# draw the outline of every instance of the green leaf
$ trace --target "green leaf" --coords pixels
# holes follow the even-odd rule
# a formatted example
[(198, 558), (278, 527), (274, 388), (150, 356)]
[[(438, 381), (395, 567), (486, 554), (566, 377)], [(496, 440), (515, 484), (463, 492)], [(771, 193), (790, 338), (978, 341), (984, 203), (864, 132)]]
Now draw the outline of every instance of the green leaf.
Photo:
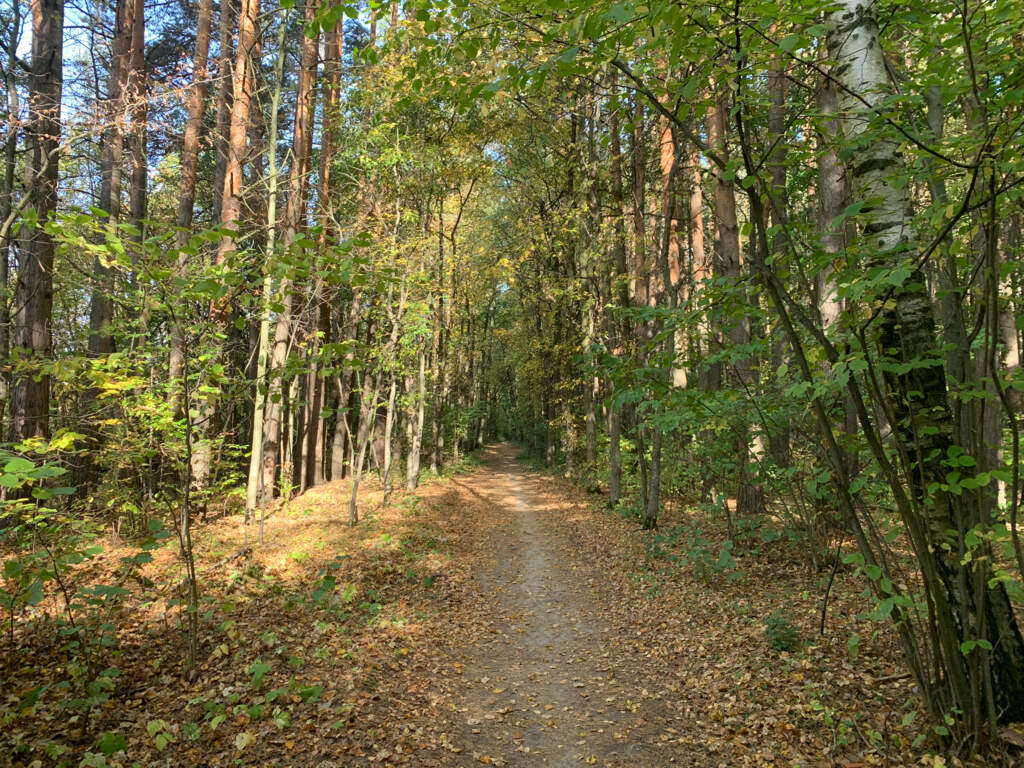
[(4, 470), (6, 473), (23, 475), (35, 469), (35, 463), (21, 457), (15, 457), (6, 463)]
[(579, 52), (579, 46), (572, 46), (567, 49), (558, 57), (558, 61), (563, 63), (570, 64), (574, 62)]
[(247, 671), (252, 677), (252, 685), (257, 688), (261, 686), (266, 675), (273, 668), (268, 664), (264, 663), (260, 660), (259, 660), (250, 665)]
[(625, 23), (633, 18), (633, 12), (632, 8), (621, 2), (613, 5), (604, 15), (605, 18), (617, 24)]
[(65, 468), (53, 465), (45, 465), (39, 467), (32, 473), (34, 477), (42, 479), (55, 477), (64, 475), (68, 472)]
[(890, 597), (885, 599), (871, 612), (870, 616), (871, 620), (880, 622), (888, 619), (891, 614), (895, 604), (895, 597)]
[(787, 52), (792, 52), (801, 46), (802, 38), (800, 35), (794, 34), (790, 34), (781, 39), (778, 44), (781, 49)]
[(127, 748), (127, 741), (125, 736), (121, 733), (105, 732), (100, 738), (97, 743), (97, 747), (105, 755), (110, 756)]
[(847, 642), (847, 650), (851, 659), (856, 659), (859, 653), (861, 638), (858, 633), (853, 633)]

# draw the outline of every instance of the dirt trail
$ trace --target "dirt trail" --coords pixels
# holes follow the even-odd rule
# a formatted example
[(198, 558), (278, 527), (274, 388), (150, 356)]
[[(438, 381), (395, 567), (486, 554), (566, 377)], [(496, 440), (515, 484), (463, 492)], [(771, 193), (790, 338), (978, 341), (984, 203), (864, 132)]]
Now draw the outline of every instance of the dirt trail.
[(545, 504), (545, 478), (518, 465), (513, 447), (501, 444), (488, 452), (486, 469), (453, 481), (456, 491), (470, 495), (490, 506), (477, 539), (485, 550), (484, 567), (472, 578), (484, 606), (492, 613), (493, 621), (473, 642), (454, 649), (455, 663), (461, 663), (463, 685), (452, 702), (458, 721), (453, 726), (458, 765), (501, 764), (529, 766), (573, 766), (591, 764), (610, 766), (659, 766), (678, 762), (660, 738), (667, 723), (665, 708), (646, 689), (659, 683), (638, 678), (635, 670), (621, 679), (623, 647), (612, 647), (611, 639), (621, 637), (621, 628), (609, 626), (602, 601), (602, 576), (574, 545), (558, 511)]

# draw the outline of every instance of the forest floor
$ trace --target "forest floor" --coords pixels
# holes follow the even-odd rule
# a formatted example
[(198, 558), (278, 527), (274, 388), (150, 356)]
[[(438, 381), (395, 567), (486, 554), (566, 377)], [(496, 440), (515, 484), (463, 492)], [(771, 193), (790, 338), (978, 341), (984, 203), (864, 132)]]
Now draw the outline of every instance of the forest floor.
[[(698, 552), (715, 551), (725, 532), (702, 520), (699, 533), (683, 510), (670, 510), (662, 534), (641, 533), (633, 522), (599, 508), (603, 500), (564, 480), (519, 464), (514, 446), (485, 448), (463, 472), (424, 483), (416, 494), (396, 493), (393, 505), (382, 507), (380, 489), (370, 484), (362, 498), (363, 521), (347, 527), (347, 482), (317, 487), (276, 510), (266, 522), (266, 541), (251, 558), (234, 557), (252, 537), (233, 515), (205, 524), (197, 533), (203, 602), (199, 678), (187, 684), (180, 674), (183, 640), (180, 608), (167, 608), (166, 595), (125, 601), (116, 617), (118, 640), (101, 664), (118, 669), (107, 699), (83, 711), (66, 704), (80, 677), (74, 652), (62, 647), (41, 616), (20, 624), (1, 657), (0, 765), (271, 766), (731, 766), (854, 766), (947, 765), (918, 743), (923, 720), (891, 632), (865, 616), (871, 607), (851, 569), (837, 570), (824, 635), (817, 631), (825, 580), (784, 537), (761, 545), (757, 557), (741, 558), (726, 572)], [(174, 584), (179, 566), (172, 546), (166, 546), (146, 571), (155, 584)], [(95, 580), (132, 549), (113, 544), (77, 576)], [(28, 691), (70, 680), (67, 692), (52, 689), (29, 707)]]

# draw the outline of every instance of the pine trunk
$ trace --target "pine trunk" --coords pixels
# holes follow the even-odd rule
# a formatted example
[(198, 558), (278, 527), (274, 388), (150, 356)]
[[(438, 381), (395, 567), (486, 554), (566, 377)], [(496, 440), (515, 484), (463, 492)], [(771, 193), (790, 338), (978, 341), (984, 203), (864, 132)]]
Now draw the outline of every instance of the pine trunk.
[(36, 0), (32, 4), (32, 27), (31, 72), (29, 96), (29, 120), (26, 130), (30, 186), (27, 191), (39, 223), (27, 233), (14, 297), (13, 338), (12, 356), (20, 362), (11, 387), (9, 437), (10, 442), (21, 442), (29, 437), (49, 437), (50, 375), (41, 368), (52, 352), (53, 275), (55, 244), (43, 226), (53, 216), (57, 204), (60, 139), (60, 111), (63, 80), (62, 72), (64, 9), (64, 0)]

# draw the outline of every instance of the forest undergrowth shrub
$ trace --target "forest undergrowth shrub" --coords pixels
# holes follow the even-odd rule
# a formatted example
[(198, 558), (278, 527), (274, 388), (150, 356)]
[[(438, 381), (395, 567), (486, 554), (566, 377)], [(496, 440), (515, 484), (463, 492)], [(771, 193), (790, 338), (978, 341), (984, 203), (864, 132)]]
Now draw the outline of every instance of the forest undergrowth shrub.
[(688, 569), (699, 579), (706, 582), (720, 577), (731, 583), (742, 577), (743, 573), (739, 566), (733, 553), (733, 542), (728, 538), (716, 546), (695, 522), (668, 527), (649, 534), (645, 542), (645, 553), (649, 563), (664, 562), (680, 569)]
[[(92, 582), (90, 566), (105, 550), (99, 543), (106, 530), (105, 524), (72, 510), (67, 500), (76, 489), (55, 484), (69, 472), (54, 457), (67, 449), (67, 434), (47, 443), (19, 446), (21, 456), (0, 450), (0, 483), (9, 495), (0, 505), (0, 516), (5, 548), (11, 555), (3, 562), (1, 597), (11, 655), (31, 655), (40, 644), (51, 644), (63, 660), (61, 674), (18, 695), (18, 701), (0, 715), (6, 725), (34, 710), (49, 692), (61, 695), (60, 710), (71, 711), (72, 722), (81, 719), (83, 732), (89, 730), (93, 713), (109, 699), (120, 673), (116, 665), (119, 656), (118, 641), (125, 605), (136, 587), (144, 591), (153, 585), (141, 575), (140, 569), (153, 559), (151, 552), (170, 536), (156, 520), (149, 520), (148, 533), (133, 554), (122, 556), (116, 568), (101, 582)], [(20, 623), (23, 632), (18, 643), (17, 627)]]
[(800, 635), (799, 630), (783, 613), (776, 611), (764, 621), (764, 637), (770, 648), (777, 651), (789, 652), (797, 649), (800, 644)]
[(627, 521), (633, 523), (640, 524), (643, 518), (643, 508), (642, 503), (638, 498), (630, 501), (622, 500), (616, 505), (612, 511), (617, 515)]

